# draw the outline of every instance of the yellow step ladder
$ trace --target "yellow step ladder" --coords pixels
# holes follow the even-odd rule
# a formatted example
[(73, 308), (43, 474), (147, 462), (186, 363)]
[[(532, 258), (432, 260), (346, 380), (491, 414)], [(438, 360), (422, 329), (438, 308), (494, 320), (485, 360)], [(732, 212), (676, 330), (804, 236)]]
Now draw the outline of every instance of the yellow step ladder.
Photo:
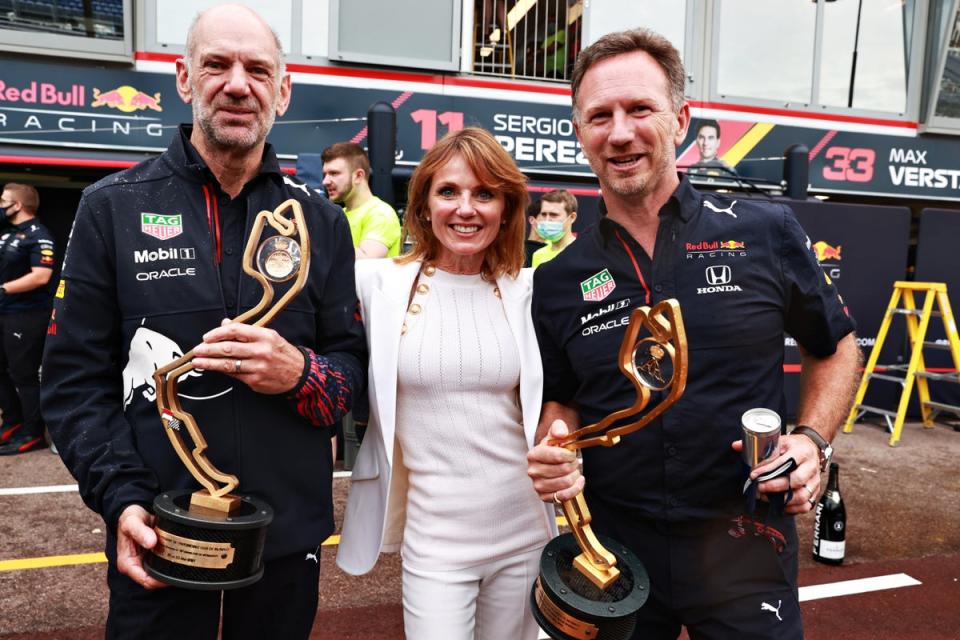
[[(854, 423), (867, 413), (875, 413), (883, 416), (891, 433), (889, 444), (895, 447), (900, 438), (913, 386), (916, 381), (924, 428), (931, 428), (937, 415), (944, 412), (960, 415), (960, 407), (931, 401), (927, 380), (960, 383), (960, 340), (948, 297), (946, 283), (897, 281), (866, 366), (851, 410), (843, 430), (846, 434), (852, 431)], [(905, 315), (911, 354), (908, 365), (886, 366), (884, 374), (875, 372), (881, 350), (892, 320), (895, 315)], [(897, 410), (893, 411), (862, 404), (869, 384), (873, 378), (902, 384), (902, 391)], [(924, 347), (951, 351), (954, 369), (953, 373), (939, 373), (926, 370), (923, 354)], [(934, 315), (942, 318), (948, 344), (925, 340), (930, 321)], [(914, 292), (926, 293), (921, 310), (916, 307)], [(888, 373), (888, 371), (905, 371), (904, 377)], [(934, 310), (935, 302), (939, 310)], [(902, 301), (903, 307), (897, 306)]]

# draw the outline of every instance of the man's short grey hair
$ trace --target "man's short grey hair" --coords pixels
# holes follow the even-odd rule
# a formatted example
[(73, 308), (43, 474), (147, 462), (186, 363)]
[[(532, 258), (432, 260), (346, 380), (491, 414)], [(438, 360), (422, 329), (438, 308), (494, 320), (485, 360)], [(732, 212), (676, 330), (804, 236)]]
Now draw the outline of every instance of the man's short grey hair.
[(668, 89), (674, 110), (679, 112), (685, 101), (685, 84), (686, 76), (680, 54), (670, 41), (661, 35), (649, 29), (640, 28), (606, 34), (579, 53), (572, 74), (571, 85), (574, 122), (579, 120), (580, 116), (577, 100), (581, 83), (586, 72), (596, 63), (608, 58), (637, 51), (644, 51), (653, 58), (663, 70), (668, 80)]
[[(183, 59), (188, 71), (191, 69), (191, 65), (196, 49), (197, 44), (196, 39), (196, 28), (199, 21), (206, 11), (196, 14), (191, 23), (188, 29), (184, 57)], [(277, 54), (276, 59), (278, 71), (277, 79), (278, 85), (285, 72), (285, 64), (283, 54), (283, 47), (279, 36), (273, 28), (263, 21), (269, 30), (274, 42)], [(261, 16), (251, 9), (249, 11), (262, 20)]]

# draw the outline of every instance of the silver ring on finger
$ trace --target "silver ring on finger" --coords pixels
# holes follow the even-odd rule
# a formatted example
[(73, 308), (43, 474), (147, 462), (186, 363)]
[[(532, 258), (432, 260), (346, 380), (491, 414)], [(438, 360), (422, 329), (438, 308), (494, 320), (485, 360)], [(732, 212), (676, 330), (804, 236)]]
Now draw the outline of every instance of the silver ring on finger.
[(815, 494), (813, 490), (805, 483), (802, 488), (803, 488), (807, 491), (809, 495), (811, 500), (815, 498)]
[(558, 492), (554, 492), (553, 497), (553, 502), (558, 505), (562, 504), (562, 502), (558, 497)]
[(815, 507), (816, 503), (816, 499), (813, 497), (812, 497), (808, 499), (808, 503), (809, 503), (811, 507)]
[(234, 372), (238, 374), (241, 373), (242, 361), (241, 359), (236, 359), (234, 362)]

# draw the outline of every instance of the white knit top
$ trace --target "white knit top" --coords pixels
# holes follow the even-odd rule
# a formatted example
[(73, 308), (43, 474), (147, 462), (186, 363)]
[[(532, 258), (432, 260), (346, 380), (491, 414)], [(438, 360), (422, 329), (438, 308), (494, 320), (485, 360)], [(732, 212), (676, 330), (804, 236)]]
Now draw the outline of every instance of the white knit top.
[(420, 312), (406, 315), (406, 330), (400, 345), (398, 371), (397, 436), (408, 475), (406, 518), (401, 553), (406, 564), (432, 570), (461, 569), (542, 547), (551, 538), (541, 504), (526, 473), (526, 446), (518, 397), (521, 358), (495, 285), (472, 275), (455, 275), (437, 269), (433, 276), (421, 275), (419, 290), (412, 302)]

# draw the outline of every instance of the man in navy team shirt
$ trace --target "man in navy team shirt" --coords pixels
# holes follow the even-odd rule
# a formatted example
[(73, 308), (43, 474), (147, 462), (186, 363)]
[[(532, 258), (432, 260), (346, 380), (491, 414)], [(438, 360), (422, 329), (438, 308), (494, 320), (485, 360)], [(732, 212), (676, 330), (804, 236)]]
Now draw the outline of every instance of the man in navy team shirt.
[(36, 218), (39, 202), (38, 192), (33, 186), (8, 182), (0, 196), (0, 211), (11, 226), (0, 235), (0, 408), (3, 414), (0, 426), (0, 455), (13, 455), (45, 447), (44, 426), (40, 410), (40, 389), (39, 372), (46, 330), (53, 298), (49, 284), (55, 265), (54, 243), (51, 234)]
[[(653, 593), (639, 614), (635, 638), (676, 638), (684, 625), (692, 638), (803, 638), (797, 591), (797, 540), (794, 515), (810, 511), (820, 489), (820, 475), (832, 452), (829, 443), (849, 409), (856, 383), (859, 355), (852, 322), (834, 286), (826, 280), (795, 217), (785, 205), (702, 194), (676, 171), (676, 146), (684, 140), (691, 117), (684, 96), (685, 73), (677, 51), (666, 39), (648, 30), (607, 34), (580, 54), (572, 79), (573, 119), (583, 150), (601, 183), (604, 216), (559, 256), (536, 270), (533, 309), (544, 368), (544, 403), (537, 446), (529, 453), (529, 472), (543, 501), (568, 500), (584, 488), (596, 531), (624, 543), (641, 558), (650, 574)], [(614, 447), (584, 448), (582, 476), (574, 454), (549, 442), (635, 402), (634, 385), (618, 370), (617, 355), (632, 309), (675, 297), (681, 305), (689, 347), (689, 372), (685, 394), (670, 410)], [(753, 477), (794, 459), (795, 470), (759, 484), (760, 495), (780, 497), (751, 504), (742, 493), (747, 470), (740, 457), (740, 417), (748, 408), (763, 407), (783, 413), (783, 334), (790, 333), (802, 349), (802, 391), (796, 431), (781, 437), (779, 452), (752, 472)], [(653, 392), (652, 405), (663, 400), (664, 393)]]

